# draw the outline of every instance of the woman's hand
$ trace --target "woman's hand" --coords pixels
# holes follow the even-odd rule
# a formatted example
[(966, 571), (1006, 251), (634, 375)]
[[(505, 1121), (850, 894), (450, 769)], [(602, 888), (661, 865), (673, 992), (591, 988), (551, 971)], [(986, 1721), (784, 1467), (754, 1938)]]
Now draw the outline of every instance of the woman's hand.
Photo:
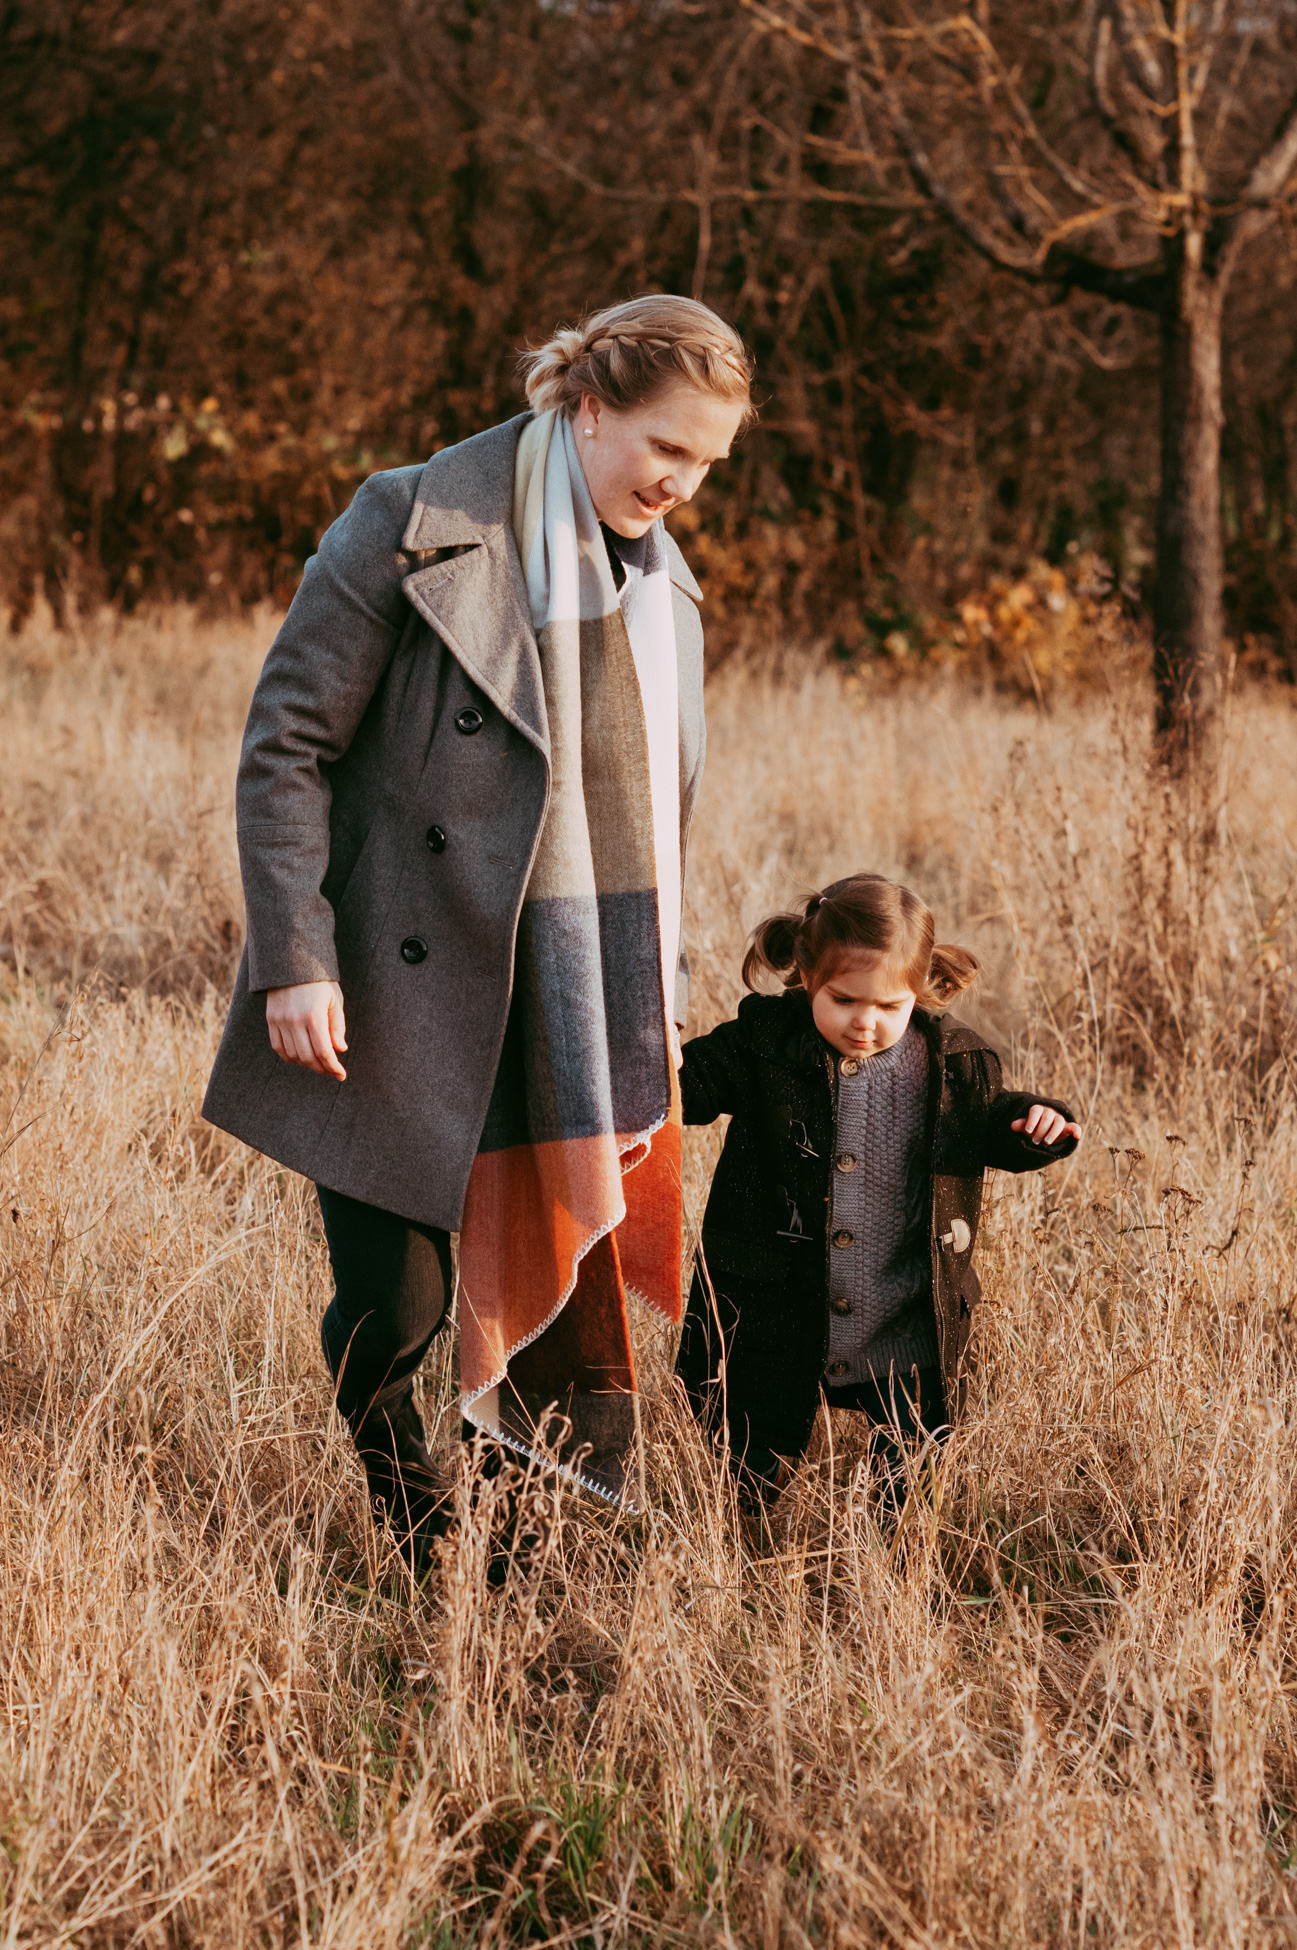
[(335, 1053), (347, 1049), (342, 988), (336, 981), (318, 981), (272, 989), (267, 992), (266, 1015), (272, 1047), (281, 1058), (342, 1082), (347, 1076)]
[(1063, 1137), (1071, 1136), (1079, 1140), (1082, 1134), (1080, 1126), (1074, 1122), (1067, 1121), (1059, 1112), (1041, 1104), (1034, 1104), (1025, 1117), (1013, 1121), (1010, 1128), (1015, 1132), (1023, 1132), (1034, 1141), (1043, 1145), (1053, 1145)]

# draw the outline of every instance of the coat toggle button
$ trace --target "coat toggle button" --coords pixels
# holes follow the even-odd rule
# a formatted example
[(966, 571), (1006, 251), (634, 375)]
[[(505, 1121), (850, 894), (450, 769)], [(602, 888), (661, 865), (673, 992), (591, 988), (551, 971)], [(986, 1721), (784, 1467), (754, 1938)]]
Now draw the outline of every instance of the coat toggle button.
[(456, 715), (454, 722), (460, 733), (467, 736), (477, 733), (482, 727), (485, 721), (482, 713), (474, 707), (468, 706), (459, 711)]
[(444, 851), (447, 843), (446, 834), (440, 826), (434, 824), (427, 830), (426, 841), (429, 850), (435, 854), (439, 854)]
[(940, 1237), (940, 1244), (952, 1246), (957, 1255), (966, 1252), (971, 1242), (971, 1233), (968, 1224), (962, 1219), (957, 1218), (952, 1221), (951, 1230)]
[(411, 935), (403, 940), (400, 947), (401, 958), (409, 965), (416, 965), (424, 961), (429, 951), (427, 941), (422, 937)]

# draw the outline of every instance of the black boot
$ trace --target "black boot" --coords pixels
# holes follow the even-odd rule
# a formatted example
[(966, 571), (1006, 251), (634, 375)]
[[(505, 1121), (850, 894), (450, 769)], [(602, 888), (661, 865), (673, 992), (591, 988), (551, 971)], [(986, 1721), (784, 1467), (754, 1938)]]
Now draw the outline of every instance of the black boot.
[(353, 1437), (363, 1466), (376, 1519), (385, 1523), (417, 1576), (430, 1564), (432, 1544), (448, 1530), (453, 1516), (451, 1497), (438, 1484), (411, 1386), (407, 1385), (393, 1400), (372, 1406), (366, 1416), (353, 1427)]

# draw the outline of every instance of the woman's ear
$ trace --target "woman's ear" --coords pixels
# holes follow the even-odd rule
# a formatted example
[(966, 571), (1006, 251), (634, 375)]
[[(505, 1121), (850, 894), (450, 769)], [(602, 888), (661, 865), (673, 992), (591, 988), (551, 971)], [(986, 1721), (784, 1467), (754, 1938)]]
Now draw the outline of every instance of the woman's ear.
[(581, 397), (577, 422), (581, 438), (592, 438), (597, 436), (601, 406), (599, 399), (591, 393), (585, 391)]

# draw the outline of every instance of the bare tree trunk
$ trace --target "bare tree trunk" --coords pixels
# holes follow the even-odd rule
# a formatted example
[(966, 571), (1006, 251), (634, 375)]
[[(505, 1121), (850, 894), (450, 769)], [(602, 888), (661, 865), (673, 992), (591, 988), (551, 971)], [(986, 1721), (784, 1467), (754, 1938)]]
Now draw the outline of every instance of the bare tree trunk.
[(1222, 618), (1223, 562), (1220, 501), (1221, 393), (1221, 331), (1224, 279), (1211, 275), (1202, 265), (1201, 238), (1192, 233), (1175, 243), (1176, 256), (1162, 322), (1162, 471), (1157, 516), (1157, 554), (1153, 609), (1157, 703), (1155, 730), (1160, 753), (1176, 772), (1210, 754), (1218, 696)]

